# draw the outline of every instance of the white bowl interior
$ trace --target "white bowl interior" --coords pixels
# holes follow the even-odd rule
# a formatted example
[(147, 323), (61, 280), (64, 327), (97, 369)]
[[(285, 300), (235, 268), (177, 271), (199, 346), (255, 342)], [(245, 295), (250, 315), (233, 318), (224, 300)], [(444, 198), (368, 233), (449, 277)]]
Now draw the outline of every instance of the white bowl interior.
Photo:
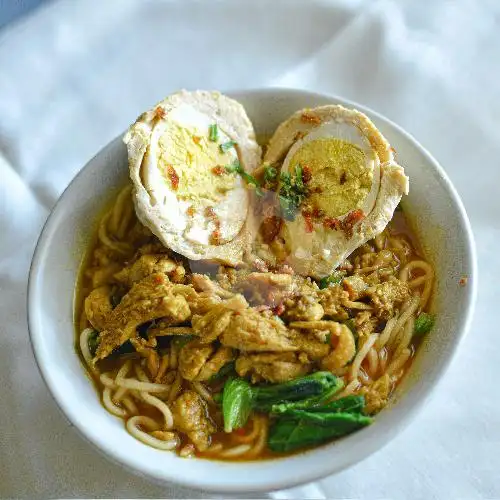
[[(76, 353), (73, 320), (73, 301), (75, 282), (82, 257), (97, 217), (111, 196), (127, 177), (126, 149), (119, 137), (96, 155), (76, 177), (61, 197), (45, 226), (37, 247), (31, 269), (28, 300), (30, 333), (36, 358), (43, 376), (58, 405), (79, 431), (109, 457), (138, 472), (160, 481), (171, 481), (207, 490), (232, 492), (269, 490), (288, 487), (334, 473), (359, 461), (383, 446), (406, 424), (444, 372), (468, 326), (475, 295), (475, 259), (471, 231), (460, 200), (443, 171), (432, 157), (408, 135), (386, 119), (360, 106), (336, 98), (292, 90), (268, 89), (232, 93), (245, 107), (259, 135), (270, 135), (279, 123), (299, 108), (330, 103), (338, 103), (356, 107), (368, 114), (397, 151), (398, 159), (410, 177), (410, 193), (403, 205), (437, 274), (433, 305), (437, 315), (437, 324), (420, 349), (410, 372), (396, 393), (395, 404), (377, 416), (372, 426), (336, 442), (308, 452), (277, 460), (245, 463), (230, 463), (193, 459), (181, 459), (172, 453), (159, 451), (144, 445), (128, 434), (122, 421), (106, 412)], [(469, 277), (467, 287), (458, 286), (461, 276)]]

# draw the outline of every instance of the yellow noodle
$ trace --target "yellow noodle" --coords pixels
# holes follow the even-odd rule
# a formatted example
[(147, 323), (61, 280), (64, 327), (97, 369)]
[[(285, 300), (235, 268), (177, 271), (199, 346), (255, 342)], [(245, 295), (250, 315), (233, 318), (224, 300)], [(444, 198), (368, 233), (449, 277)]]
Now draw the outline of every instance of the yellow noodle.
[(116, 403), (120, 402), (127, 393), (128, 391), (128, 389), (121, 387), (119, 388), (118, 388), (114, 395), (113, 394), (112, 401), (114, 401)]
[(390, 375), (395, 375), (404, 365), (407, 362), (411, 355), (411, 350), (407, 348), (402, 351), (398, 358), (394, 359), (387, 368), (386, 373)]
[(157, 384), (165, 374), (168, 368), (169, 364), (169, 356), (170, 355), (166, 354), (162, 356), (160, 365), (157, 373), (154, 380)]
[(377, 340), (376, 345), (379, 349), (384, 347), (390, 338), (391, 336), (392, 331), (397, 321), (397, 317), (391, 317), (387, 322), (384, 328), (384, 329)]
[(108, 411), (114, 415), (119, 417), (123, 417), (127, 416), (126, 410), (114, 404), (111, 397), (111, 388), (105, 386), (102, 396), (103, 404)]
[(351, 380), (358, 378), (358, 373), (362, 362), (367, 354), (374, 344), (377, 338), (377, 333), (372, 333), (366, 340), (361, 348), (356, 355), (352, 363), (350, 373)]
[(234, 437), (235, 440), (240, 443), (250, 443), (256, 439), (260, 432), (260, 420), (257, 415), (253, 415), (252, 420), (252, 430), (250, 433), (242, 435), (238, 434), (235, 434)]
[(146, 374), (140, 365), (136, 363), (134, 366), (134, 369), (137, 377), (139, 381), (147, 383), (151, 382), (150, 381), (149, 377)]
[(101, 373), (99, 377), (101, 383), (106, 387), (112, 388), (115, 389), (116, 387), (115, 381), (114, 379), (110, 377), (109, 372), (104, 372), (106, 373)]
[(202, 383), (193, 381), (195, 382), (191, 382), (191, 384), (194, 390), (204, 399), (208, 402), (212, 404), (213, 403), (213, 399), (211, 394), (210, 393)]
[(373, 307), (369, 305), (362, 302), (352, 301), (347, 300), (343, 302), (344, 306), (351, 309), (366, 310), (371, 310)]
[(370, 376), (361, 368), (358, 372), (358, 380), (364, 385), (369, 385), (373, 382)]
[(412, 260), (401, 269), (399, 276), (399, 279), (411, 283), (410, 278), (412, 271), (419, 269), (423, 271), (425, 276), (424, 289), (421, 296), (420, 301), (420, 307), (423, 309), (426, 305), (430, 296), (434, 275), (434, 271), (431, 265), (426, 262), (422, 260)]
[(399, 316), (396, 323), (393, 328), (389, 339), (386, 344), (388, 348), (393, 348), (399, 336), (400, 331), (403, 327), (406, 322), (415, 312), (419, 306), (420, 298), (417, 294), (409, 300), (404, 308), (402, 313)]
[(171, 369), (177, 369), (177, 362), (178, 364), (177, 355), (177, 350), (176, 346), (172, 343), (170, 350), (170, 365)]
[(379, 365), (379, 359), (377, 350), (373, 346), (368, 353), (367, 355), (368, 363), (368, 374), (372, 379), (376, 377)]
[(182, 378), (180, 372), (177, 372), (176, 378), (175, 379), (170, 389), (170, 391), (168, 395), (168, 402), (171, 403), (173, 402), (179, 393), (181, 389), (182, 382)]
[(155, 448), (162, 450), (171, 450), (176, 448), (179, 443), (179, 439), (176, 437), (167, 441), (156, 438), (138, 428), (139, 425), (143, 427), (147, 428), (151, 431), (159, 430), (159, 424), (156, 423), (154, 419), (144, 416), (135, 416), (128, 419), (126, 423), (126, 427), (130, 434), (142, 442)]
[(166, 403), (146, 392), (141, 392), (141, 396), (145, 402), (157, 408), (162, 414), (164, 418), (165, 422), (165, 429), (172, 429), (174, 422), (172, 413), (170, 409)]
[(380, 371), (381, 373), (385, 373), (387, 364), (388, 356), (387, 350), (385, 348), (381, 348), (378, 353), (380, 367)]
[(247, 452), (246, 457), (249, 458), (253, 458), (259, 456), (264, 450), (267, 445), (268, 428), (267, 417), (259, 416), (260, 423), (259, 424), (259, 429), (258, 438), (255, 442), (251, 449)]
[(111, 213), (108, 213), (101, 221), (98, 231), (98, 236), (100, 240), (104, 245), (117, 252), (123, 255), (127, 255), (131, 252), (132, 248), (129, 244), (121, 242), (116, 242), (110, 239), (107, 233), (107, 223)]
[(222, 443), (218, 443), (211, 445), (205, 452), (210, 454), (214, 454), (217, 453), (223, 449), (223, 447)]
[(399, 340), (394, 353), (393, 357), (396, 358), (400, 355), (402, 351), (408, 347), (411, 341), (413, 335), (415, 319), (414, 316), (410, 316), (410, 317), (406, 323), (398, 340)]
[(94, 373), (97, 371), (93, 363), (93, 358), (90, 352), (88, 345), (88, 341), (89, 335), (95, 331), (91, 328), (87, 328), (81, 332), (79, 341), (81, 353), (86, 363), (88, 368)]
[(143, 391), (157, 393), (162, 393), (168, 390), (169, 388), (167, 385), (163, 384), (150, 383), (146, 382), (142, 382), (136, 379), (128, 378), (123, 379), (115, 381), (116, 385), (132, 390)]
[(360, 386), (360, 383), (358, 379), (356, 379), (349, 382), (341, 392), (336, 394), (334, 398), (334, 399), (338, 399), (342, 397), (347, 396), (352, 394), (358, 390)]
[(179, 456), (183, 458), (189, 458), (193, 456), (194, 456), (195, 450), (194, 445), (190, 443), (190, 444), (185, 445), (182, 449), (179, 450)]
[(128, 185), (122, 189), (116, 198), (115, 202), (111, 211), (111, 214), (109, 222), (109, 228), (112, 233), (116, 234), (122, 220), (125, 207), (131, 205), (130, 192), (131, 194), (132, 186)]
[(128, 415), (132, 416), (138, 414), (138, 410), (137, 406), (134, 401), (130, 397), (126, 396), (121, 400), (121, 404), (126, 408)]
[(241, 444), (223, 451), (222, 451), (218, 454), (220, 457), (227, 458), (232, 458), (244, 455), (249, 451), (251, 450), (252, 446), (249, 444)]
[(125, 377), (128, 373), (130, 369), (132, 362), (131, 360), (127, 360), (120, 368), (117, 373), (115, 380), (118, 381), (124, 379)]

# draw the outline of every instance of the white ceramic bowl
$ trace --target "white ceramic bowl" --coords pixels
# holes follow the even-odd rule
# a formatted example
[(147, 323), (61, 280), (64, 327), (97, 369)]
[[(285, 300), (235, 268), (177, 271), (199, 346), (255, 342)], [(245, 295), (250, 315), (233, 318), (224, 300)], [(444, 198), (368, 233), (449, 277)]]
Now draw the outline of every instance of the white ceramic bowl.
[[(437, 273), (433, 306), (437, 314), (436, 325), (419, 350), (410, 372), (399, 388), (391, 405), (377, 416), (373, 425), (338, 441), (300, 454), (270, 461), (234, 463), (178, 458), (174, 453), (159, 451), (143, 444), (128, 434), (122, 420), (111, 415), (103, 408), (75, 350), (73, 307), (75, 283), (84, 248), (88, 243), (92, 228), (105, 203), (127, 177), (127, 154), (120, 137), (109, 144), (83, 168), (62, 195), (46, 223), (35, 252), (30, 273), (28, 303), (30, 335), (36, 359), (43, 377), (57, 404), (82, 435), (113, 460), (157, 481), (170, 481), (197, 488), (222, 492), (248, 492), (284, 488), (311, 481), (339, 471), (363, 459), (388, 443), (411, 419), (444, 374), (469, 326), (476, 293), (476, 269), (473, 237), (463, 205), (445, 173), (432, 156), (409, 135), (389, 120), (362, 106), (335, 97), (285, 89), (264, 89), (227, 93), (244, 104), (258, 134), (270, 135), (281, 121), (300, 108), (336, 103), (360, 109), (370, 117), (396, 150), (398, 159), (410, 177), (410, 193), (403, 203), (428, 257), (433, 263)], [(463, 275), (468, 277), (467, 286), (458, 286)]]

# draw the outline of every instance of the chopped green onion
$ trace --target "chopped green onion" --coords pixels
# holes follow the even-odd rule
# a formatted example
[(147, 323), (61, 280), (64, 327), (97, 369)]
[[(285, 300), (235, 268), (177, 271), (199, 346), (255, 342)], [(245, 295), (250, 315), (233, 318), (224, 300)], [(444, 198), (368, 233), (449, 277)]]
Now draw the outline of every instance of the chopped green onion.
[(277, 176), (277, 169), (271, 166), (269, 166), (264, 168), (264, 180), (267, 182), (271, 182), (275, 180)]
[(280, 180), (279, 201), (283, 217), (288, 220), (295, 221), (296, 214), (306, 195), (306, 189), (303, 183), (302, 176), (302, 167), (296, 166), (295, 175), (293, 181), (290, 173), (284, 172), (281, 173)]
[(238, 173), (240, 174), (245, 171), (238, 160), (235, 160), (231, 165), (227, 165), (225, 168), (228, 173)]
[(224, 153), (225, 153), (238, 144), (234, 141), (230, 140), (230, 141), (220, 144), (220, 146), (219, 146), (223, 154)]
[(332, 284), (334, 285), (339, 284), (341, 283), (345, 275), (345, 271), (340, 271), (336, 270), (330, 275), (326, 277), (320, 279), (318, 283), (319, 288), (322, 289), (326, 288)]
[(246, 183), (254, 186), (258, 196), (263, 196), (263, 192), (256, 178), (246, 172), (243, 168), (238, 160), (235, 160), (231, 165), (227, 165), (225, 168), (227, 173), (238, 173), (243, 178)]
[(213, 142), (217, 142), (218, 138), (218, 127), (216, 123), (209, 125), (209, 140)]
[(303, 176), (303, 171), (302, 167), (298, 164), (295, 168), (295, 185), (297, 189), (301, 191), (304, 189)]

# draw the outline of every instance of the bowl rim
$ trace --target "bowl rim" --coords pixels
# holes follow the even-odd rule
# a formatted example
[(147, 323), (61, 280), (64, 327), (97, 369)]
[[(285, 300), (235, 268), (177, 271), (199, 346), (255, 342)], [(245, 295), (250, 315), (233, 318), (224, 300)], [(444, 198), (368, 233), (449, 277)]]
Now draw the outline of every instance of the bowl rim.
[[(400, 418), (396, 429), (385, 441), (369, 448), (362, 458), (351, 460), (341, 466), (336, 466), (318, 463), (317, 470), (303, 472), (286, 480), (260, 482), (254, 486), (245, 486), (238, 488), (231, 484), (222, 484), (221, 479), (216, 486), (213, 482), (188, 480), (167, 472), (160, 477), (139, 469), (127, 461), (121, 453), (103, 444), (100, 440), (91, 438), (77, 420), (75, 422), (69, 415), (64, 400), (53, 386), (48, 375), (51, 369), (41, 358), (38, 341), (44, 334), (39, 331), (33, 318), (35, 309), (39, 307), (35, 291), (37, 277), (44, 265), (41, 257), (50, 234), (50, 230), (55, 223), (54, 214), (65, 201), (68, 191), (77, 183), (87, 167), (109, 147), (122, 137), (122, 133), (102, 147), (77, 173), (59, 197), (42, 227), (33, 255), (29, 271), (27, 291), (27, 313), (29, 337), (35, 360), (41, 375), (56, 405), (75, 430), (103, 456), (139, 476), (150, 480), (158, 484), (169, 482), (196, 489), (214, 492), (227, 493), (273, 491), (305, 484), (339, 472), (362, 461), (383, 448), (411, 423), (442, 380), (444, 375), (456, 357), (459, 348), (470, 328), (477, 296), (477, 263), (476, 250), (472, 228), (460, 196), (438, 161), (408, 132), (388, 118), (368, 107), (346, 98), (333, 94), (286, 87), (263, 87), (265, 88), (229, 89), (221, 92), (237, 100), (245, 96), (256, 96), (266, 94), (274, 94), (278, 97), (323, 99), (329, 99), (344, 106), (355, 108), (383, 123), (393, 129), (411, 143), (425, 158), (437, 174), (440, 182), (447, 193), (464, 229), (466, 266), (470, 269), (465, 301), (464, 321), (455, 335), (455, 340), (444, 361), (437, 369), (427, 388)], [(286, 457), (265, 461), (270, 465), (276, 461), (286, 460)], [(248, 467), (248, 462), (241, 462), (244, 467)]]

